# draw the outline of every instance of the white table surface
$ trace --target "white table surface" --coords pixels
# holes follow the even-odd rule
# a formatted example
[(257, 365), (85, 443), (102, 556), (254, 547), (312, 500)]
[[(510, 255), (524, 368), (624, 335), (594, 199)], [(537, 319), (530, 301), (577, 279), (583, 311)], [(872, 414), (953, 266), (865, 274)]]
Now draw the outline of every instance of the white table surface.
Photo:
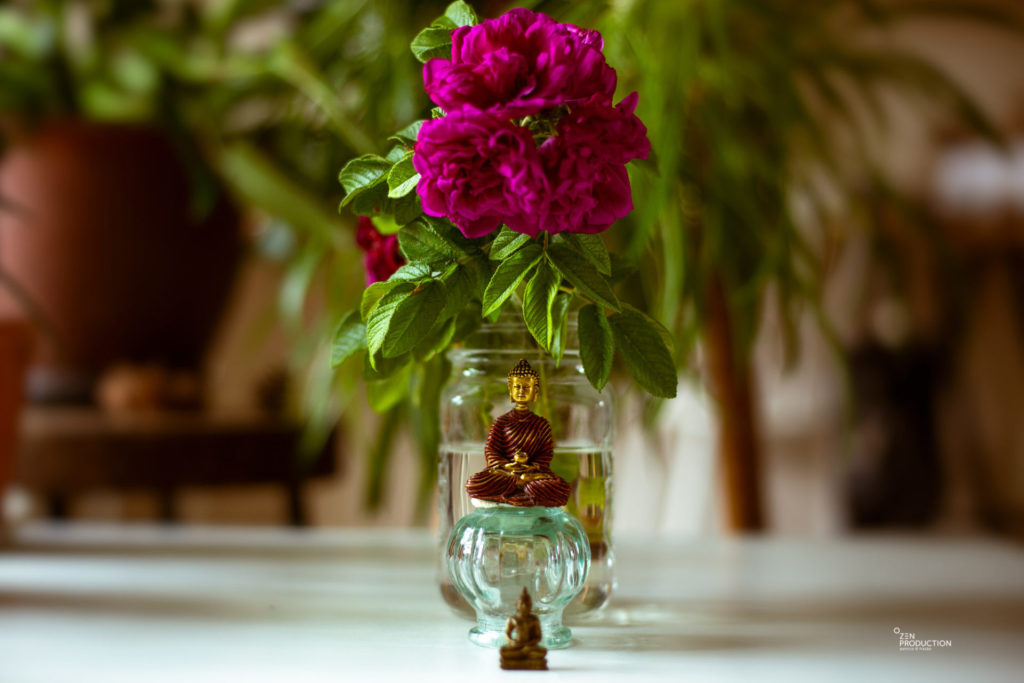
[[(465, 638), (470, 623), (449, 613), (435, 587), (432, 536), (426, 532), (390, 530), (326, 531), (31, 525), (18, 529), (16, 546), (0, 551), (0, 682), (120, 681), (476, 681), (540, 679), (547, 682), (776, 680), (781, 681), (1024, 681), (1024, 552), (1019, 546), (997, 540), (937, 540), (907, 537), (836, 540), (786, 539), (722, 539), (666, 543), (621, 538), (618, 543), (620, 585), (609, 607), (593, 622), (573, 625), (578, 642), (570, 649), (549, 652), (550, 673), (499, 671), (497, 653), (476, 647)], [(952, 645), (927, 651), (900, 651), (894, 627), (924, 639), (948, 639)]]

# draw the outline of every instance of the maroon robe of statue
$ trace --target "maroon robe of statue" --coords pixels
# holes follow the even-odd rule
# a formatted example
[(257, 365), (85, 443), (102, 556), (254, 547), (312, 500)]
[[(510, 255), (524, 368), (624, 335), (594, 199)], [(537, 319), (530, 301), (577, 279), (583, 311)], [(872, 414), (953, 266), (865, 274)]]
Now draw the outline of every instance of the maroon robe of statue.
[(484, 449), (487, 468), (473, 475), (466, 483), (466, 489), (471, 498), (520, 506), (560, 507), (567, 503), (571, 487), (565, 480), (551, 472), (550, 465), (553, 455), (553, 442), (549, 422), (529, 411), (513, 409), (497, 418), (492, 425)]

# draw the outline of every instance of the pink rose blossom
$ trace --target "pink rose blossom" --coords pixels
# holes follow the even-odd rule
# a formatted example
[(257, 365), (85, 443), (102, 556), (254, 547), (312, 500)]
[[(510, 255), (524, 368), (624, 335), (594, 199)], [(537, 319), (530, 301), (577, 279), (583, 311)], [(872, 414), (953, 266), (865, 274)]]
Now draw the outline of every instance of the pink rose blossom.
[(601, 95), (572, 110), (559, 121), (557, 135), (543, 142), (540, 152), (551, 190), (541, 228), (550, 232), (598, 233), (607, 229), (614, 221), (624, 217), (633, 209), (631, 190), (625, 164), (632, 159), (647, 159), (650, 149), (645, 126), (634, 114), (638, 96), (634, 92), (613, 108)]
[(363, 260), (367, 287), (374, 282), (386, 280), (405, 262), (400, 251), (396, 235), (382, 235), (373, 224), (371, 218), (360, 216), (356, 234), (357, 245), (365, 252)]
[(582, 102), (599, 93), (611, 98), (616, 84), (616, 72), (607, 64), (601, 52), (603, 41), (598, 32), (556, 22), (548, 16), (525, 9), (514, 9), (500, 17), (471, 27), (459, 27), (452, 32), (452, 56), (450, 60), (439, 58), (429, 60), (424, 66), (423, 75), (427, 93), (436, 104), (449, 113), (468, 106), (509, 117), (520, 117), (561, 105)]
[(492, 233), (503, 221), (513, 230), (534, 236), (538, 234), (538, 217), (549, 189), (534, 140), (529, 130), (514, 125), (506, 119), (470, 109), (450, 113), (443, 118), (427, 121), (420, 130), (412, 163), (421, 177), (416, 188), (427, 215), (448, 217), (468, 237), (473, 238)]

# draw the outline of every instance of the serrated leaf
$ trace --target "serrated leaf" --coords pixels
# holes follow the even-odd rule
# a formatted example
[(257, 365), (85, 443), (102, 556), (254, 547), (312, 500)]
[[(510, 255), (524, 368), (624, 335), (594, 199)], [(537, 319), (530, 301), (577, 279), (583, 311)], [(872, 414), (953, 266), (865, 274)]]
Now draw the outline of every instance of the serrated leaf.
[(460, 313), (472, 298), (477, 288), (476, 275), (470, 268), (461, 264), (454, 264), (441, 278), (445, 285), (447, 302), (441, 317), (448, 318)]
[(601, 391), (607, 382), (611, 373), (614, 349), (613, 334), (609, 323), (602, 310), (596, 304), (588, 304), (580, 309), (578, 316), (578, 332), (581, 362), (587, 379), (596, 390)]
[(495, 270), (484, 291), (482, 305), (483, 315), (488, 316), (498, 311), (502, 305), (511, 295), (537, 262), (543, 257), (543, 250), (537, 243), (529, 245), (502, 261)]
[(421, 284), (410, 294), (402, 299), (395, 308), (390, 320), (381, 348), (384, 358), (396, 357), (412, 350), (430, 330), (445, 304), (444, 285), (438, 281), (428, 281)]
[(415, 262), (405, 264), (400, 267), (390, 276), (389, 281), (410, 281), (415, 282), (430, 277), (433, 271), (426, 263)]
[(527, 285), (523, 302), (523, 315), (527, 328), (541, 347), (546, 350), (550, 349), (553, 334), (552, 307), (557, 292), (560, 279), (547, 262), (542, 260), (537, 267), (535, 273)]
[(621, 309), (619, 301), (604, 276), (588, 261), (580, 254), (563, 242), (549, 245), (548, 254), (557, 270), (584, 296), (600, 304), (617, 312)]
[(626, 280), (636, 274), (638, 269), (635, 262), (617, 253), (610, 255), (612, 270), (610, 281), (617, 284)]
[(387, 181), (389, 189), (388, 198), (400, 198), (414, 191), (421, 175), (415, 171), (412, 161), (413, 152), (409, 152), (393, 165), (387, 176)]
[(564, 352), (568, 334), (567, 327), (568, 312), (572, 297), (567, 292), (559, 292), (556, 296), (555, 300), (552, 306), (552, 315), (553, 331), (551, 349), (551, 354), (555, 361), (556, 365), (560, 365)]
[(438, 57), (451, 59), (451, 29), (447, 28), (429, 27), (422, 30), (412, 41), (410, 48), (415, 57), (421, 62), (425, 62), (432, 58)]
[[(388, 188), (385, 174), (378, 181), (356, 193), (349, 206), (353, 213), (360, 215), (371, 215), (382, 210), (387, 210), (390, 201), (387, 196)], [(344, 208), (345, 200), (339, 207), (339, 211)]]
[(351, 311), (342, 320), (335, 332), (332, 345), (331, 356), (331, 367), (336, 368), (355, 353), (366, 348), (366, 328), (360, 318), (358, 311)]
[(382, 297), (393, 289), (399, 282), (390, 280), (388, 281), (381, 281), (370, 284), (363, 292), (361, 300), (360, 313), (362, 321), (366, 322), (371, 312), (375, 308)]
[[(411, 295), (416, 285), (406, 282), (399, 282), (383, 295), (374, 307), (370, 310), (366, 324), (367, 340), (367, 348), (370, 364), (375, 370), (377, 366), (377, 354), (382, 348), (388, 336), (393, 315), (400, 305), (404, 301)], [(390, 354), (394, 356), (398, 354)]]
[(471, 334), (477, 330), (482, 323), (482, 318), (478, 310), (465, 309), (455, 317), (455, 327), (452, 339), (452, 343), (457, 343), (462, 341)]
[(426, 120), (417, 120), (405, 127), (388, 138), (388, 141), (392, 141), (406, 146), (410, 148), (414, 146), (418, 138), (419, 131)]
[(635, 307), (629, 304), (625, 304), (624, 309), (631, 311), (645, 318), (648, 323), (657, 330), (662, 342), (669, 351), (670, 355), (674, 357), (675, 347), (675, 340), (671, 332), (659, 321), (653, 318), (646, 313)]
[(410, 152), (402, 146), (395, 145), (391, 148), (385, 156), (385, 159), (393, 164), (396, 163)]
[(611, 259), (602, 239), (599, 235), (563, 233), (563, 237), (567, 243), (578, 251), (603, 275), (611, 276), (612, 272)]
[(492, 243), (489, 254), (489, 258), (493, 260), (503, 260), (527, 243), (530, 239), (528, 235), (516, 232), (503, 225)]
[(440, 107), (433, 107), (431, 110), (431, 115), (432, 119), (442, 118), (446, 116), (446, 112)]
[(368, 353), (364, 359), (363, 370), (363, 378), (368, 382), (378, 381), (392, 376), (408, 364), (412, 358), (411, 354), (407, 354), (394, 358), (388, 358), (378, 357), (376, 361), (376, 366), (371, 365)]
[(466, 255), (463, 249), (446, 239), (427, 223), (423, 221), (417, 221), (405, 226), (398, 234), (399, 245), (405, 259), (409, 262), (416, 261), (430, 263), (455, 259)]
[(422, 362), (428, 361), (439, 353), (445, 350), (451, 342), (455, 332), (455, 318), (453, 317), (436, 326), (419, 342), (413, 350), (413, 354), (416, 359)]
[(393, 209), (394, 211), (393, 217), (396, 224), (400, 226), (407, 225), (422, 216), (422, 207), (419, 195), (413, 191), (403, 197), (394, 201)]
[(339, 171), (339, 181), (347, 194), (340, 204), (341, 208), (346, 206), (367, 189), (384, 181), (393, 164), (378, 155), (366, 154), (351, 160)]
[(462, 0), (456, 0), (447, 7), (443, 16), (449, 19), (458, 27), (465, 26), (473, 26), (479, 23), (478, 16), (472, 7)]
[(446, 218), (431, 216), (424, 214), (423, 221), (442, 237), (448, 241), (466, 251), (474, 249), (475, 245), (472, 240), (464, 236), (460, 230)]
[(635, 310), (627, 309), (622, 312), (611, 316), (608, 320), (611, 326), (616, 347), (622, 353), (632, 377), (647, 391), (652, 395), (664, 398), (672, 398), (676, 396), (678, 379), (674, 363), (668, 349), (665, 345), (657, 328), (646, 317)]

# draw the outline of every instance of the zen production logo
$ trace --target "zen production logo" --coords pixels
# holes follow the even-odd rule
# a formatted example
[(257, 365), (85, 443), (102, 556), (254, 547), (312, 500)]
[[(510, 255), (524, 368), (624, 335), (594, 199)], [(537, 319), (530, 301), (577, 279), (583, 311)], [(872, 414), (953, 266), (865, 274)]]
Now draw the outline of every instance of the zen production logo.
[(914, 651), (918, 652), (951, 647), (953, 642), (949, 639), (918, 639), (915, 633), (902, 631), (900, 627), (893, 627), (893, 633), (897, 635), (899, 639), (898, 645), (899, 651)]

